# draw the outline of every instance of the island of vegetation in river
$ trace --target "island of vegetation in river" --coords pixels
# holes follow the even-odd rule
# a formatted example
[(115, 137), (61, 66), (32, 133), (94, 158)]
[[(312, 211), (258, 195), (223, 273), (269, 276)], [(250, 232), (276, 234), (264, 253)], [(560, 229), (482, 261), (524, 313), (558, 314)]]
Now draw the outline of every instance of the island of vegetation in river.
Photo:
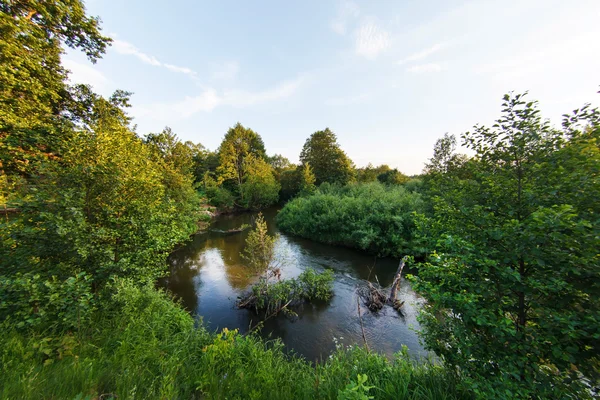
[[(587, 105), (566, 116), (558, 129), (542, 118), (536, 102), (523, 93), (504, 96), (501, 115), (492, 127), (478, 126), (460, 137), (471, 155), (458, 154), (454, 135), (440, 138), (422, 175), (410, 177), (386, 165), (357, 168), (341, 148), (333, 131), (326, 127), (308, 136), (296, 166), (280, 155), (269, 156), (260, 134), (238, 122), (230, 127), (216, 152), (192, 142), (181, 142), (171, 129), (139, 136), (128, 113), (130, 93), (119, 90), (109, 97), (96, 94), (90, 86), (71, 83), (61, 60), (65, 46), (81, 51), (94, 63), (113, 41), (101, 32), (99, 19), (88, 16), (81, 0), (21, 1), (0, 2), (0, 199), (3, 209), (0, 229), (0, 398), (149, 398), (336, 398), (341, 399), (594, 398), (600, 381), (600, 209), (600, 111)], [(210, 219), (209, 209), (224, 212), (258, 210), (287, 200), (277, 220), (282, 230), (312, 240), (359, 249), (379, 256), (414, 257), (415, 275), (408, 277), (427, 302), (420, 317), (424, 345), (438, 356), (434, 361), (416, 362), (403, 350), (390, 360), (360, 344), (339, 347), (330, 357), (316, 364), (284, 351), (281, 342), (227, 330), (208, 332), (169, 295), (154, 286), (167, 271), (166, 256)], [(267, 317), (298, 302), (331, 299), (331, 275), (308, 272), (294, 280), (279, 280), (271, 262), (272, 240), (258, 223), (247, 245), (248, 272), (263, 276), (241, 305), (264, 310)]]

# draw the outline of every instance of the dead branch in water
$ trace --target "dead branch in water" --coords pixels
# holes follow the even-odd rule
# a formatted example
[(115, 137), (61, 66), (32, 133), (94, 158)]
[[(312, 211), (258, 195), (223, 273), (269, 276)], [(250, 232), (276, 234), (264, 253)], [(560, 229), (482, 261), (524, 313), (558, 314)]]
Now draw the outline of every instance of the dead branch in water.
[(362, 318), (360, 306), (359, 297), (357, 297), (357, 306), (359, 319), (361, 327), (364, 344), (366, 349), (368, 353), (370, 352), (367, 341), (366, 337), (363, 323)]
[(398, 269), (394, 277), (393, 282), (390, 288), (382, 288), (378, 283), (374, 284), (369, 281), (365, 281), (365, 283), (358, 287), (357, 291), (358, 295), (362, 298), (364, 303), (370, 311), (375, 312), (379, 311), (387, 304), (391, 306), (400, 313), (404, 302), (397, 300), (397, 293), (400, 287), (401, 279), (401, 275), (407, 259), (406, 255), (405, 257), (401, 259)]

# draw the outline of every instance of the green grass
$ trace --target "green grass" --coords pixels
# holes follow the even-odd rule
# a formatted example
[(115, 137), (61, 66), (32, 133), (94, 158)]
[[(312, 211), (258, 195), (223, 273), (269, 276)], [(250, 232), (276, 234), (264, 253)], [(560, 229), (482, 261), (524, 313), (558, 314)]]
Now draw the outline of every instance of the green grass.
[(0, 399), (110, 399), (191, 399), (196, 398), (219, 399), (314, 399), (359, 398), (347, 396), (355, 393), (350, 389), (360, 373), (367, 375), (368, 394), (377, 399), (453, 399), (466, 397), (457, 389), (459, 381), (444, 368), (430, 363), (415, 363), (402, 351), (391, 362), (381, 355), (369, 354), (360, 347), (339, 348), (325, 361), (315, 366), (298, 357), (287, 355), (280, 341), (265, 341), (255, 336), (243, 336), (234, 331), (225, 330), (218, 334), (210, 334), (201, 327), (195, 327), (192, 318), (166, 295), (149, 287), (140, 289), (126, 283), (119, 283), (112, 289), (116, 292), (107, 306), (95, 315), (94, 322), (86, 331), (75, 334), (66, 333), (57, 337), (46, 337), (42, 334), (24, 334), (4, 327), (0, 342)]

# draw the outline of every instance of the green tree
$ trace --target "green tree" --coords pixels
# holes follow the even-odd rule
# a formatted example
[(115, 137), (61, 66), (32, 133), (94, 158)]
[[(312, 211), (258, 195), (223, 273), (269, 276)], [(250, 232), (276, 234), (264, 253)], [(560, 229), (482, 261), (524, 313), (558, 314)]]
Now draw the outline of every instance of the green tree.
[(195, 144), (191, 141), (181, 142), (175, 133), (167, 126), (161, 133), (150, 133), (144, 138), (144, 142), (151, 146), (153, 149), (163, 160), (181, 173), (187, 175), (195, 172), (195, 161), (207, 150), (200, 144)]
[(396, 169), (390, 169), (377, 175), (377, 180), (382, 183), (390, 185), (398, 185), (403, 184), (409, 181), (409, 177), (404, 174)]
[(222, 182), (232, 182), (237, 188), (239, 194), (243, 197), (241, 187), (245, 180), (247, 170), (244, 166), (244, 162), (249, 155), (253, 155), (256, 158), (266, 161), (266, 151), (261, 137), (251, 129), (243, 127), (239, 122), (234, 127), (229, 129), (222, 142), (218, 150), (220, 164), (217, 170), (219, 178)]
[(274, 176), (271, 166), (262, 159), (249, 154), (245, 160), (243, 165), (245, 177), (241, 187), (241, 194), (242, 204), (245, 208), (258, 210), (270, 206), (278, 201), (280, 186)]
[(60, 153), (62, 143), (71, 131), (66, 108), (69, 104), (70, 92), (66, 83), (67, 72), (61, 64), (60, 57), (63, 52), (63, 45), (83, 51), (93, 63), (103, 54), (111, 39), (101, 35), (98, 19), (86, 15), (83, 2), (79, 0), (34, 1), (13, 0), (0, 2), (0, 173), (12, 178), (31, 176), (42, 161), (57, 157)]
[(316, 178), (316, 184), (319, 185), (324, 182), (342, 184), (346, 184), (354, 179), (354, 170), (353, 163), (339, 146), (336, 136), (328, 127), (324, 130), (313, 133), (306, 141), (300, 155), (300, 160), (302, 164), (310, 164)]
[[(428, 301), (421, 319), (426, 345), (452, 366), (458, 367), (479, 398), (560, 398), (566, 396), (585, 396), (583, 376), (597, 383), (600, 328), (600, 268), (600, 228), (597, 201), (600, 196), (599, 174), (600, 170), (600, 119), (598, 111), (585, 107), (566, 119), (562, 132), (553, 128), (541, 119), (535, 102), (527, 102), (522, 94), (504, 97), (502, 116), (492, 128), (477, 126), (463, 136), (464, 142), (476, 155), (461, 168), (468, 170), (468, 179), (454, 179), (453, 184), (433, 192), (434, 216), (421, 225), (437, 251), (427, 262), (420, 265), (415, 287)], [(430, 164), (429, 171), (445, 175), (454, 173), (450, 170), (452, 141), (447, 136), (436, 155), (440, 162)]]
[(255, 223), (255, 227), (249, 234), (246, 240), (245, 247), (242, 254), (242, 257), (254, 271), (261, 273), (269, 272), (268, 271), (274, 261), (276, 236), (269, 235), (266, 223), (262, 214), (263, 213), (259, 213)]
[[(60, 163), (47, 161), (40, 169), (40, 174), (32, 181), (36, 188), (21, 202), (21, 214), (0, 223), (0, 278), (3, 282), (0, 294), (3, 305), (0, 309), (0, 321), (17, 314), (27, 321), (46, 321), (50, 315), (59, 316), (68, 302), (89, 309), (88, 305), (80, 302), (91, 296), (91, 290), (97, 291), (114, 278), (125, 277), (141, 282), (152, 281), (164, 274), (166, 253), (195, 231), (197, 202), (190, 177), (181, 176), (161, 159), (156, 159), (150, 149), (124, 122), (128, 120), (125, 113), (113, 100), (94, 96), (88, 101), (87, 125), (73, 132), (70, 142), (65, 144)], [(73, 320), (51, 318), (54, 325), (65, 328), (73, 325)], [(70, 290), (83, 294), (71, 299)], [(56, 301), (57, 296), (66, 300)]]
[(316, 189), (316, 184), (315, 186), (316, 179), (311, 167), (309, 163), (305, 163), (301, 168), (301, 176), (300, 193), (308, 195), (314, 193)]

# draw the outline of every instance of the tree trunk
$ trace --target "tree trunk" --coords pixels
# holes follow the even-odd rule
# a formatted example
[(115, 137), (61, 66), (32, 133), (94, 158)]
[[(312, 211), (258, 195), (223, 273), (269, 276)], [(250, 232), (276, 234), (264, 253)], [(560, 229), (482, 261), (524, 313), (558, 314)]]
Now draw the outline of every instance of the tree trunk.
[(401, 260), (397, 271), (394, 278), (391, 289), (389, 299), (388, 298), (389, 303), (394, 304), (396, 300), (397, 294), (397, 292), (400, 286), (401, 280), (401, 275), (405, 264), (406, 258), (406, 256), (401, 259)]

